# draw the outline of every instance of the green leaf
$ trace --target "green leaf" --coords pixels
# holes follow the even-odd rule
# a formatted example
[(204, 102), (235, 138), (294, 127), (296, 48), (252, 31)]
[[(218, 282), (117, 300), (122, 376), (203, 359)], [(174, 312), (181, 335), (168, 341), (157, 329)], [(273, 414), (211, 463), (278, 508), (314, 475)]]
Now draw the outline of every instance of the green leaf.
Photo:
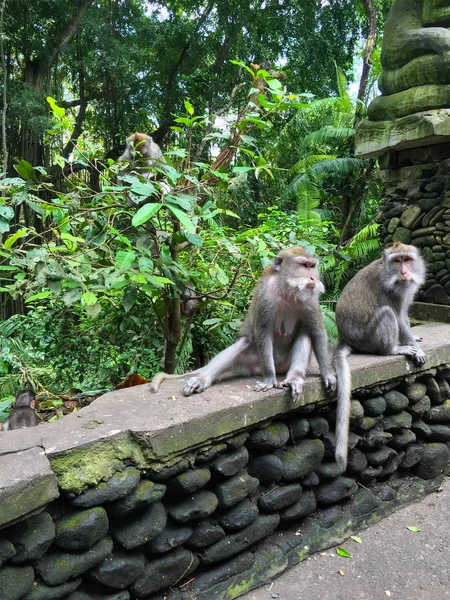
[(132, 226), (136, 227), (146, 222), (156, 214), (160, 209), (163, 205), (160, 203), (151, 203), (143, 206), (138, 210), (132, 219)]
[(14, 216), (14, 210), (11, 206), (0, 205), (0, 216), (3, 218), (7, 220), (11, 220)]
[(122, 269), (128, 269), (132, 265), (135, 260), (136, 256), (135, 252), (131, 250), (128, 251), (124, 250), (119, 250), (116, 254), (115, 261), (118, 266)]
[(351, 539), (357, 543), (362, 543), (362, 541), (360, 537), (356, 536), (351, 536)]
[(55, 115), (57, 117), (61, 120), (64, 116), (66, 112), (64, 108), (58, 106), (56, 100), (50, 96), (46, 96), (48, 97), (46, 99), (49, 104), (52, 111)]
[(341, 547), (339, 547), (336, 549), (336, 553), (340, 556), (347, 558), (351, 558), (353, 556), (348, 551)]
[(44, 291), (46, 292), (41, 292), (37, 294), (31, 296), (25, 299), (25, 303), (29, 303), (33, 301), (41, 299), (46, 298), (51, 295), (51, 292), (49, 291)]
[(206, 326), (213, 325), (217, 324), (222, 322), (222, 319), (218, 318), (211, 318), (211, 319), (204, 320), (202, 324)]
[(2, 234), (7, 232), (11, 229), (10, 228), (9, 222), (4, 219), (0, 217), (0, 234)]
[(190, 99), (185, 99), (184, 102), (184, 106), (187, 113), (192, 116), (194, 114), (194, 110), (193, 106), (189, 100)]
[(22, 229), (17, 231), (12, 235), (7, 238), (4, 243), (4, 247), (5, 249), (9, 249), (17, 240), (23, 237), (28, 234), (28, 230), (26, 229)]
[(166, 208), (171, 211), (174, 216), (179, 220), (182, 225), (187, 231), (191, 233), (195, 233), (195, 225), (190, 220), (185, 213), (184, 213), (179, 209), (171, 204), (167, 203)]
[(63, 299), (64, 303), (68, 306), (71, 306), (72, 304), (80, 299), (82, 295), (82, 291), (81, 288), (78, 287), (71, 289), (68, 291), (63, 295)]
[(185, 236), (186, 240), (190, 242), (193, 245), (199, 248), (202, 247), (203, 241), (201, 237), (195, 234), (187, 232), (185, 232)]
[(89, 306), (89, 305), (93, 305), (97, 303), (97, 296), (93, 293), (88, 291), (88, 292), (83, 293), (81, 297), (85, 304)]
[(129, 312), (134, 305), (136, 301), (137, 297), (137, 288), (133, 286), (128, 289), (125, 293), (123, 297), (123, 304), (125, 311), (125, 312)]
[(421, 531), (420, 528), (413, 526), (408, 526), (407, 529), (412, 532), (419, 532)]
[(23, 179), (28, 180), (36, 181), (36, 175), (32, 165), (28, 162), (22, 159), (18, 164), (14, 165), (14, 168)]
[(85, 309), (88, 315), (89, 316), (94, 318), (98, 316), (102, 309), (100, 303), (96, 302), (98, 303), (93, 304), (89, 304), (85, 306)]

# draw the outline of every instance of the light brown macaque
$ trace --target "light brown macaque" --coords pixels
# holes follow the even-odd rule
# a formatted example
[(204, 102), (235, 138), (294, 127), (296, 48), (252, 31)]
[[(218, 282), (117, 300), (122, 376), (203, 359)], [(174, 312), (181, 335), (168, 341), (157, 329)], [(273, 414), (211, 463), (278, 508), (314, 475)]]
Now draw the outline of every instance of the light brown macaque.
[(119, 162), (126, 161), (130, 162), (131, 169), (136, 171), (141, 175), (147, 179), (151, 179), (155, 178), (155, 172), (151, 169), (154, 167), (161, 167), (167, 164), (160, 148), (153, 140), (151, 136), (143, 133), (134, 133), (127, 138), (125, 151), (118, 159)]
[(31, 390), (24, 390), (18, 394), (14, 402), (13, 408), (8, 418), (2, 423), (2, 430), (5, 431), (24, 428), (37, 426), (39, 424), (39, 420), (34, 410), (35, 406), (35, 393)]
[[(312, 349), (316, 356), (322, 378), (327, 389), (334, 390), (336, 382), (328, 367), (327, 337), (319, 304), (319, 296), (325, 289), (319, 278), (317, 258), (307, 252), (304, 248), (297, 246), (279, 252), (272, 265), (266, 268), (256, 286), (251, 304), (241, 329), (238, 341), (220, 353), (205, 366), (187, 375), (192, 375), (185, 385), (183, 391), (186, 396), (204, 391), (216, 380), (225, 374), (245, 376), (258, 375), (263, 379), (255, 384), (254, 391), (266, 391), (272, 388), (290, 388), (293, 402), (297, 402), (302, 394), (304, 381)], [(184, 376), (159, 373), (152, 380), (151, 388), (155, 393), (164, 379)], [(276, 375), (283, 375), (284, 379), (279, 383)]]
[(339, 343), (334, 353), (332, 361), (336, 372), (338, 393), (335, 458), (342, 472), (346, 470), (348, 446), (348, 436), (351, 390), (351, 375), (347, 358), (352, 353), (363, 353), (385, 355), (404, 355), (419, 365), (425, 364), (426, 357), (411, 332), (408, 311), (416, 293), (425, 280), (425, 264), (416, 247), (397, 242), (393, 246), (384, 251), (380, 259), (374, 261), (355, 275), (344, 288), (336, 307), (336, 320), (339, 336)]

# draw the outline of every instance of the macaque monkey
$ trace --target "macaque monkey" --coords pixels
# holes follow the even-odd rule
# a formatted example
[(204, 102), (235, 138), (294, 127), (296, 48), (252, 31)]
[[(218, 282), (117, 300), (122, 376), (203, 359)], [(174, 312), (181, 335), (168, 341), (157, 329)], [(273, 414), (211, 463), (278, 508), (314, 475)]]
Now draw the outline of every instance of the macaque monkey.
[(5, 431), (24, 428), (37, 426), (39, 424), (39, 420), (34, 410), (35, 406), (35, 393), (31, 390), (24, 390), (18, 394), (14, 402), (13, 408), (8, 418), (2, 423), (2, 430)]
[(153, 140), (151, 136), (143, 133), (134, 133), (127, 138), (125, 152), (119, 157), (118, 161), (129, 161), (134, 169), (141, 175), (147, 179), (155, 178), (155, 172), (150, 169), (155, 166), (161, 167), (167, 163), (159, 146)]
[[(319, 305), (319, 296), (324, 290), (318, 271), (318, 260), (301, 247), (293, 247), (279, 252), (272, 265), (266, 268), (255, 289), (252, 301), (241, 329), (238, 341), (220, 353), (205, 366), (187, 375), (194, 375), (186, 383), (183, 391), (186, 396), (204, 391), (218, 378), (227, 373), (237, 376), (261, 375), (263, 379), (254, 386), (254, 391), (266, 391), (272, 388), (290, 387), (293, 401), (297, 402), (303, 390), (304, 380), (313, 348), (326, 389), (334, 390), (336, 382), (333, 375), (328, 373), (327, 338)], [(152, 380), (151, 389), (156, 392), (164, 379), (184, 376), (159, 373)], [(281, 383), (277, 381), (277, 374), (286, 376)]]
[(416, 247), (397, 242), (393, 246), (385, 250), (380, 259), (374, 261), (356, 274), (345, 287), (336, 305), (336, 322), (339, 335), (339, 343), (334, 353), (332, 361), (337, 377), (338, 398), (337, 402), (336, 447), (335, 459), (342, 471), (346, 469), (347, 460), (349, 417), (351, 392), (351, 375), (347, 358), (353, 352), (386, 355), (403, 355), (410, 358), (418, 365), (424, 364), (426, 357), (411, 332), (408, 316), (408, 311), (416, 293), (425, 280), (425, 265)]

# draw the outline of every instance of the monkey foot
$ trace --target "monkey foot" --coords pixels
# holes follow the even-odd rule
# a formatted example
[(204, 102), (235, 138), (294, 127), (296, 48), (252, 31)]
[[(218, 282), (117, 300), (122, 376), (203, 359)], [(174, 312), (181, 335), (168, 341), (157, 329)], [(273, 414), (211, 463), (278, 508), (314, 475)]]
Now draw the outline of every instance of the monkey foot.
[(255, 391), (267, 391), (273, 388), (281, 388), (282, 384), (277, 382), (276, 380), (268, 379), (267, 379), (262, 382), (257, 382), (257, 383), (253, 389)]
[(398, 346), (392, 354), (397, 354), (404, 355), (409, 358), (413, 361), (419, 366), (423, 365), (426, 361), (426, 356), (423, 350), (419, 346), (411, 345), (404, 346)]
[(280, 384), (284, 387), (290, 387), (291, 389), (292, 399), (293, 403), (297, 403), (303, 391), (304, 379), (301, 377), (288, 377)]
[(192, 395), (194, 393), (200, 393), (209, 387), (208, 383), (203, 379), (199, 377), (193, 377), (188, 380), (183, 389), (184, 396)]
[(328, 376), (324, 377), (323, 376), (323, 380), (326, 390), (330, 392), (335, 392), (337, 387), (337, 383), (336, 378), (334, 375), (330, 374)]

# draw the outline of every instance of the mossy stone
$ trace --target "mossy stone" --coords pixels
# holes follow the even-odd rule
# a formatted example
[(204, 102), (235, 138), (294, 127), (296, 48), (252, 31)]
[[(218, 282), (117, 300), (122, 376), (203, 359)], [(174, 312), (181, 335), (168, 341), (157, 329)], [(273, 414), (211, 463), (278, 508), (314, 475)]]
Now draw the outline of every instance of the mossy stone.
[(258, 487), (259, 483), (258, 479), (251, 477), (245, 470), (221, 483), (217, 484), (214, 490), (216, 494), (219, 504), (222, 508), (226, 508), (235, 505), (246, 497)]
[(325, 505), (335, 504), (337, 502), (352, 495), (357, 491), (358, 487), (356, 483), (353, 479), (344, 477), (338, 477), (330, 483), (323, 484), (318, 486), (315, 491), (315, 494), (318, 504)]
[(146, 553), (151, 553), (160, 554), (168, 552), (180, 546), (190, 538), (193, 532), (193, 529), (187, 525), (181, 526), (169, 524), (159, 535), (144, 546), (142, 550)]
[(176, 492), (188, 494), (193, 493), (206, 485), (211, 480), (211, 473), (209, 468), (199, 468), (195, 469), (190, 469), (178, 475), (168, 482), (170, 489)]
[(212, 514), (218, 506), (218, 499), (215, 493), (209, 490), (200, 490), (188, 498), (177, 504), (169, 507), (168, 511), (171, 517), (180, 522), (186, 522), (191, 520), (202, 519)]
[(405, 455), (400, 465), (403, 468), (408, 469), (412, 467), (418, 463), (421, 459), (424, 451), (424, 446), (421, 444), (412, 444), (405, 449)]
[(274, 454), (264, 454), (262, 455), (251, 458), (248, 464), (248, 471), (250, 475), (257, 478), (261, 482), (278, 482), (281, 478), (283, 470), (283, 464), (279, 457)]
[(56, 524), (56, 532), (55, 545), (66, 550), (79, 550), (89, 548), (102, 538), (106, 536), (109, 525), (107, 514), (103, 507), (95, 507), (82, 511), (73, 512), (59, 519)]
[(24, 596), (22, 600), (58, 600), (65, 598), (79, 587), (82, 581), (82, 578), (75, 578), (61, 585), (55, 586), (48, 586), (44, 583), (35, 581), (30, 591)]
[(386, 414), (390, 415), (399, 413), (405, 409), (409, 406), (409, 401), (408, 397), (401, 393), (395, 390), (390, 391), (385, 393), (384, 396), (386, 403)]
[(70, 552), (56, 551), (48, 552), (41, 558), (36, 563), (35, 567), (42, 580), (47, 584), (53, 586), (59, 585), (86, 572), (101, 562), (111, 554), (113, 545), (112, 540), (108, 538), (104, 538), (86, 551), (82, 552)]
[(446, 424), (450, 423), (450, 400), (446, 400), (443, 404), (431, 407), (429, 411), (423, 415), (424, 421), (429, 424)]
[(252, 448), (263, 451), (266, 450), (274, 450), (282, 447), (289, 441), (289, 428), (283, 422), (274, 422), (266, 428), (257, 430), (251, 431), (246, 444), (248, 448)]
[(145, 564), (145, 559), (143, 554), (139, 552), (131, 553), (122, 552), (117, 550), (109, 557), (90, 571), (90, 576), (97, 582), (106, 586), (118, 589), (124, 589), (136, 581), (140, 577), (143, 572)]
[(111, 502), (124, 497), (131, 493), (137, 486), (140, 478), (140, 470), (130, 467), (119, 473), (117, 473), (106, 482), (103, 482), (72, 499), (71, 502), (75, 507), (87, 508), (100, 505), (106, 502)]
[(201, 556), (202, 562), (208, 564), (223, 560), (244, 550), (255, 543), (271, 534), (279, 524), (280, 518), (278, 513), (259, 515), (254, 522), (244, 529), (236, 533), (228, 535), (218, 542), (206, 548)]
[(10, 541), (4, 538), (0, 538), (0, 566), (7, 561), (13, 557), (16, 553), (14, 546)]
[(141, 480), (133, 491), (125, 497), (107, 505), (108, 513), (112, 516), (121, 518), (129, 515), (151, 504), (161, 500), (164, 496), (166, 492), (166, 485), (159, 483), (155, 483), (149, 480)]
[(420, 400), (413, 404), (408, 407), (408, 412), (412, 415), (414, 419), (420, 418), (431, 409), (431, 402), (429, 397), (425, 394)]
[(146, 563), (145, 569), (143, 574), (132, 586), (132, 591), (138, 599), (147, 598), (154, 593), (168, 588), (172, 585), (179, 581), (180, 577), (187, 576), (195, 570), (199, 563), (198, 557), (192, 552), (186, 549), (178, 549), (162, 557)]
[(291, 434), (292, 441), (296, 441), (305, 438), (308, 433), (310, 429), (310, 424), (308, 419), (304, 418), (293, 418), (291, 421), (289, 426)]
[(292, 481), (304, 477), (318, 468), (322, 461), (324, 454), (324, 445), (322, 441), (318, 439), (312, 440), (304, 439), (294, 446), (288, 446), (280, 450), (275, 453), (280, 459), (283, 465), (282, 481)]
[(16, 552), (12, 559), (13, 563), (20, 564), (40, 558), (47, 550), (55, 539), (55, 525), (49, 513), (45, 512), (32, 516), (24, 520), (9, 528), (7, 534), (14, 546)]
[(371, 417), (375, 417), (381, 415), (385, 412), (387, 406), (385, 398), (382, 396), (378, 396), (373, 398), (368, 399), (363, 402), (363, 406), (365, 415)]
[(199, 522), (195, 527), (192, 535), (187, 542), (187, 545), (196, 549), (200, 549), (216, 542), (225, 537), (225, 532), (216, 521), (211, 521), (207, 519)]
[(450, 442), (450, 427), (440, 424), (429, 424), (430, 431), (430, 435), (428, 439), (431, 442), (441, 442), (445, 443)]
[(4, 566), (0, 568), (0, 588), (2, 600), (20, 600), (32, 588), (34, 579), (34, 572), (32, 566)]
[(305, 517), (316, 510), (317, 504), (313, 490), (306, 490), (295, 503), (287, 507), (280, 511), (280, 519), (284, 522), (296, 521)]
[(221, 456), (220, 456), (211, 463), (211, 467), (223, 476), (229, 477), (234, 475), (244, 468), (247, 464), (249, 459), (249, 454), (247, 449), (244, 445), (232, 452)]
[(397, 414), (394, 414), (389, 416), (385, 416), (383, 422), (384, 429), (389, 432), (390, 431), (394, 431), (400, 429), (407, 429), (411, 428), (412, 420), (412, 415), (404, 411), (402, 411)]
[(362, 436), (362, 440), (361, 444), (363, 448), (372, 449), (384, 444), (388, 443), (393, 437), (391, 433), (385, 432), (379, 429), (372, 429)]
[(427, 385), (419, 382), (415, 382), (406, 388), (405, 393), (408, 398), (410, 403), (413, 404), (419, 401), (427, 392)]
[(383, 446), (372, 452), (366, 453), (366, 457), (369, 465), (373, 467), (378, 467), (376, 466), (382, 465), (390, 458), (397, 455), (395, 450), (387, 446)]
[(326, 419), (322, 417), (312, 417), (310, 420), (310, 427), (311, 437), (316, 438), (320, 438), (324, 435), (329, 431), (329, 425)]
[(339, 466), (338, 466), (336, 462), (324, 461), (319, 466), (316, 470), (317, 475), (318, 475), (320, 480), (329, 479), (333, 479), (337, 477), (341, 474), (341, 470)]
[(408, 429), (401, 429), (401, 430), (393, 434), (393, 438), (390, 443), (390, 446), (395, 449), (403, 447), (407, 445), (416, 441), (416, 435), (412, 430)]
[(165, 508), (161, 502), (157, 502), (152, 504), (142, 512), (133, 517), (114, 525), (113, 529), (115, 538), (119, 544), (128, 550), (132, 550), (144, 544), (153, 539), (162, 532), (166, 525), (167, 519)]
[(447, 471), (450, 457), (450, 452), (448, 446), (442, 443), (434, 443), (430, 444), (424, 444), (424, 451), (421, 459), (414, 469), (415, 474), (423, 479), (433, 479), (442, 473)]
[(239, 503), (223, 513), (218, 519), (219, 524), (226, 530), (238, 530), (248, 526), (256, 519), (259, 513), (257, 505), (249, 499), (246, 498)]
[(298, 484), (291, 484), (289, 485), (281, 486), (277, 487), (260, 497), (258, 501), (258, 505), (261, 510), (265, 512), (276, 512), (284, 508), (293, 504), (298, 501), (302, 494), (302, 487)]

